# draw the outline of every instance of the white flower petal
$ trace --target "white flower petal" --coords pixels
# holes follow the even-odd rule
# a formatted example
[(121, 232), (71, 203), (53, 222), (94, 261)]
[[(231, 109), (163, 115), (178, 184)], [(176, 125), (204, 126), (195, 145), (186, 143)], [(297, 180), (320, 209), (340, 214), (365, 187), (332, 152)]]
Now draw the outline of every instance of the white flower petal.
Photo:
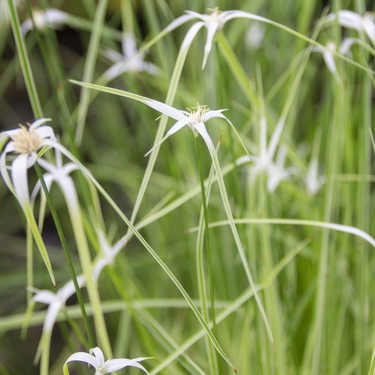
[(122, 61), (123, 62), (119, 62), (113, 65), (104, 72), (103, 74), (107, 80), (112, 80), (120, 75), (127, 70), (126, 64)]
[(82, 352), (78, 352), (73, 354), (66, 360), (66, 364), (68, 362), (77, 361), (84, 362), (89, 364), (96, 369), (100, 363), (93, 355), (86, 353)]
[(58, 178), (56, 181), (60, 186), (63, 192), (65, 199), (70, 207), (74, 209), (78, 209), (79, 207), (78, 199), (76, 191), (75, 186), (72, 179), (68, 176), (64, 178)]
[(243, 11), (234, 10), (232, 11), (222, 12), (222, 15), (223, 23), (235, 18), (243, 18), (261, 21), (264, 22), (269, 23), (269, 20), (263, 17), (253, 14)]
[(13, 185), (10, 178), (6, 165), (6, 156), (7, 152), (5, 151), (4, 150), (0, 157), (0, 171), (4, 181), (10, 191), (14, 193)]
[(328, 51), (329, 50), (324, 50), (323, 53), (323, 57), (326, 64), (328, 68), (333, 74), (337, 74), (337, 71), (334, 59), (332, 52)]
[(49, 126), (43, 126), (35, 130), (35, 133), (39, 135), (42, 138), (48, 138), (55, 139), (55, 137), (53, 129)]
[(41, 158), (39, 159), (38, 160), (38, 164), (42, 166), (43, 168), (49, 172), (49, 173), (54, 174), (56, 170), (56, 167), (52, 164)]
[(40, 119), (39, 119), (33, 122), (30, 126), (30, 128), (36, 129), (37, 128), (41, 125), (45, 123), (45, 122), (52, 121), (52, 119), (50, 118), (42, 118)]
[(58, 9), (47, 9), (45, 12), (45, 16), (47, 24), (52, 27), (53, 27), (59, 24), (63, 25), (69, 17), (70, 16), (66, 13)]
[(37, 291), (37, 292), (32, 298), (34, 301), (46, 304), (50, 304), (55, 300), (56, 296), (53, 292), (46, 290), (39, 290), (41, 291)]
[(125, 57), (126, 58), (128, 59), (132, 57), (137, 53), (136, 42), (134, 35), (128, 32), (127, 32), (124, 37), (122, 41), (122, 50)]
[(93, 279), (96, 283), (98, 281), (100, 274), (104, 268), (105, 267), (109, 264), (108, 259), (109, 258), (104, 257), (100, 259), (99, 259), (97, 263), (95, 264), (93, 272)]
[(150, 107), (176, 120), (180, 120), (184, 118), (185, 118), (184, 114), (180, 111), (176, 109), (173, 107), (161, 102), (151, 99), (146, 99), (145, 98), (144, 103), (148, 105)]
[[(57, 292), (60, 299), (65, 303), (69, 297), (70, 297), (76, 293), (75, 287), (73, 281), (74, 280), (71, 280), (68, 282)], [(85, 283), (85, 279), (84, 275), (81, 275), (77, 277), (77, 283), (79, 288), (83, 288), (82, 287)]]
[(204, 22), (208, 22), (210, 19), (211, 15), (203, 14), (198, 13), (198, 12), (188, 10), (185, 12), (193, 18), (197, 18)]
[(24, 154), (19, 154), (15, 159), (12, 164), (12, 180), (16, 195), (17, 198), (21, 205), (22, 206), (28, 204), (29, 200), (29, 194), (27, 174), (27, 169), (28, 155)]
[(34, 26), (32, 20), (30, 19), (28, 19), (24, 21), (21, 26), (21, 30), (24, 37), (26, 35), (28, 31), (32, 30)]
[(15, 129), (2, 132), (2, 134), (5, 134), (13, 140), (14, 139), (14, 135), (18, 135), (20, 130), (19, 128), (17, 129)]
[(363, 19), (362, 26), (365, 32), (368, 37), (372, 42), (373, 43), (375, 43), (375, 25), (372, 18), (367, 18), (366, 15)]
[(202, 66), (202, 70), (203, 70), (205, 66), (210, 52), (212, 47), (213, 39), (216, 33), (219, 28), (220, 24), (218, 21), (210, 21), (208, 25), (207, 38), (204, 50), (204, 56)]
[(148, 62), (143, 62), (142, 61), (141, 70), (146, 72), (152, 75), (157, 75), (161, 72), (159, 72), (159, 68), (153, 64)]
[(147, 359), (148, 358), (142, 358), (128, 359), (122, 358), (120, 359), (114, 359), (108, 360), (105, 364), (106, 369), (108, 373), (114, 372), (128, 366), (136, 367), (140, 369), (141, 369), (147, 373), (147, 370), (141, 365), (137, 362)]
[(362, 24), (363, 18), (357, 13), (347, 10), (341, 10), (338, 12), (338, 16), (339, 24), (342, 26), (349, 28), (355, 29), (360, 32), (362, 31)]
[(215, 151), (215, 147), (208, 133), (204, 124), (202, 123), (197, 123), (199, 124), (194, 124), (194, 127), (202, 137), (204, 140), (208, 148), (214, 151)]
[(342, 42), (340, 46), (339, 52), (343, 55), (349, 55), (350, 53), (350, 49), (353, 44), (358, 42), (359, 40), (356, 38), (345, 38)]
[(46, 332), (51, 332), (56, 321), (56, 319), (59, 313), (63, 306), (63, 303), (57, 299), (49, 305), (43, 326), (43, 331)]
[(102, 350), (98, 347), (97, 347), (90, 349), (90, 353), (95, 355), (96, 359), (98, 364), (104, 364), (105, 361), (104, 356)]
[(184, 118), (183, 118), (172, 126), (166, 134), (165, 138), (166, 138), (175, 133), (188, 124), (192, 121), (189, 117), (185, 117), (184, 115)]
[(282, 119), (280, 119), (276, 126), (276, 127), (271, 137), (269, 144), (268, 150), (267, 152), (269, 160), (272, 160), (275, 154), (282, 132), (284, 125), (284, 120)]
[(180, 52), (188, 50), (197, 33), (205, 24), (204, 22), (198, 22), (191, 26), (191, 27), (186, 34), (184, 39), (182, 43), (180, 48)]
[(179, 17), (170, 23), (164, 30), (165, 32), (169, 32), (173, 30), (183, 24), (195, 18), (196, 18), (196, 16), (191, 14), (186, 14)]
[(203, 122), (206, 122), (212, 118), (217, 117), (223, 118), (229, 122), (229, 121), (226, 117), (226, 116), (222, 114), (222, 112), (228, 110), (226, 109), (221, 109), (219, 110), (211, 110), (205, 113), (203, 117)]
[(117, 63), (122, 62), (124, 62), (124, 56), (121, 54), (111, 49), (107, 48), (103, 48), (102, 51), (103, 55), (113, 62)]

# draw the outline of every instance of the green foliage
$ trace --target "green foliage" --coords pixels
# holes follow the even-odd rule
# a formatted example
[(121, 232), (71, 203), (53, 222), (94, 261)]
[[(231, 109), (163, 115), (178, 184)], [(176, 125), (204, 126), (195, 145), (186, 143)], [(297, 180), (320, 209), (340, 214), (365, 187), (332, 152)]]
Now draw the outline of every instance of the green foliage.
[[(43, 161), (38, 169), (53, 175), (46, 165), (57, 165), (53, 184), (45, 174), (48, 197), (32, 192), (27, 210), (18, 203), (12, 181), (13, 150), (7, 151), (8, 133), (0, 133), (1, 174), (11, 176), (0, 187), (1, 210), (0, 231), (2, 262), (0, 266), (0, 374), (94, 374), (94, 369), (78, 363), (64, 363), (71, 354), (99, 346), (107, 358), (153, 357), (141, 363), (152, 374), (262, 374), (267, 375), (374, 374), (374, 241), (373, 107), (375, 27), (364, 0), (333, 2), (330, 10), (317, 1), (194, 1), (140, 0), (26, 1), (26, 7), (14, 0), (0, 1), (0, 127), (5, 131), (46, 116), (58, 139), (49, 139), (38, 152)], [(191, 121), (170, 137), (164, 135), (180, 119), (177, 111), (195, 107), (222, 110), (229, 123), (217, 116), (196, 129)], [(73, 288), (62, 300), (53, 330), (45, 330), (59, 290), (78, 274), (86, 279), (78, 300)], [(168, 29), (187, 10), (207, 14)], [(30, 193), (39, 179), (33, 167), (26, 170)], [(75, 167), (63, 174), (57, 160), (61, 152), (64, 168), (70, 161)], [(141, 369), (130, 367), (117, 374), (139, 374)], [(127, 62), (120, 56), (137, 53)], [(38, 295), (36, 288), (54, 293)], [(343, 48), (345, 40), (350, 43), (349, 53)], [(48, 310), (40, 303), (50, 298)]]

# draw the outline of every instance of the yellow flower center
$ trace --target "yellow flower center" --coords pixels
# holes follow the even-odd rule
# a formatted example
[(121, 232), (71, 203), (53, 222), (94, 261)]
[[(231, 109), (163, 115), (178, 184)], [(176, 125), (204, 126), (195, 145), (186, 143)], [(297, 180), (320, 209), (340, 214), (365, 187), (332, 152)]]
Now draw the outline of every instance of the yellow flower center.
[(204, 114), (209, 111), (209, 107), (208, 109), (207, 105), (202, 105), (202, 106), (197, 103), (197, 106), (190, 109), (189, 110), (190, 112), (189, 117), (191, 118), (192, 122), (192, 124), (197, 123), (204, 122)]
[(40, 145), (42, 138), (36, 133), (34, 128), (29, 128), (29, 130), (24, 126), (20, 125), (20, 129), (21, 128), (17, 134), (13, 136), (13, 139), (15, 147), (15, 152), (21, 154), (30, 154), (37, 151), (40, 147)]
[(221, 16), (221, 12), (219, 9), (219, 7), (215, 7), (214, 9), (207, 9), (211, 11), (212, 11), (209, 22), (217, 22), (219, 25), (218, 29), (220, 30), (223, 26), (223, 21)]

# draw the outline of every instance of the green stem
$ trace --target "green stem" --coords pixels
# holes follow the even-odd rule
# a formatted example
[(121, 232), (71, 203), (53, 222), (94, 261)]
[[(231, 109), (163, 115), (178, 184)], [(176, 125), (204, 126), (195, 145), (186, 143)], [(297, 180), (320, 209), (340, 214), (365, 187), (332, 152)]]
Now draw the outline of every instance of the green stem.
[(21, 67), (25, 81), (25, 83), (30, 101), (34, 116), (37, 119), (43, 117), (43, 113), (39, 98), (36, 87), (30, 63), (27, 52), (26, 46), (21, 32), (21, 28), (17, 12), (15, 6), (15, 2), (11, 0), (7, 0), (8, 4), (13, 32), (21, 65)]
[[(206, 289), (204, 273), (203, 246), (202, 237), (204, 237), (204, 241), (207, 257), (207, 262), (208, 278), (211, 313), (213, 325), (213, 333), (216, 334), (215, 303), (214, 286), (213, 279), (211, 255), (209, 237), (209, 223), (206, 194), (205, 190), (201, 156), (199, 144), (199, 139), (198, 135), (194, 135), (195, 142), (195, 146), (200, 180), (202, 200), (203, 218), (203, 224), (202, 221), (202, 214), (200, 220), (200, 229), (198, 234), (197, 247), (197, 257), (198, 279), (200, 294), (200, 298), (202, 305), (202, 313), (206, 321), (209, 321), (209, 316), (206, 301)], [(210, 370), (212, 374), (218, 374), (217, 360), (211, 343), (207, 341), (207, 348), (209, 353), (210, 365)]]

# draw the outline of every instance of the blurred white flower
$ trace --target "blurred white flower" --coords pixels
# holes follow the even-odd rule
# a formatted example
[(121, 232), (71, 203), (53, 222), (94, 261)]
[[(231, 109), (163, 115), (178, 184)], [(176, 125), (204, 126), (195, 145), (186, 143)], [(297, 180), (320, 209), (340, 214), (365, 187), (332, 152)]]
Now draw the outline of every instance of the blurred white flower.
[[(344, 27), (357, 30), (361, 35), (366, 35), (371, 40), (374, 45), (375, 43), (375, 34), (374, 13), (370, 12), (366, 13), (363, 17), (357, 13), (347, 10), (341, 10), (337, 12), (338, 20), (339, 24)], [(336, 19), (336, 13), (332, 13), (326, 16), (326, 21), (331, 21)]]
[[(27, 174), (27, 169), (31, 167), (37, 160), (37, 151), (47, 144), (47, 140), (56, 141), (53, 129), (49, 126), (40, 126), (47, 121), (51, 121), (51, 119), (42, 118), (33, 122), (26, 127), (22, 125), (17, 129), (1, 132), (2, 138), (7, 137), (12, 139), (5, 147), (0, 157), (0, 172), (7, 186), (15, 195), (23, 208), (30, 203)], [(6, 156), (10, 153), (14, 153), (18, 154), (10, 166), (12, 178), (12, 183), (9, 175), (6, 163)]]
[(122, 248), (126, 245), (127, 241), (127, 236), (124, 237), (114, 245), (112, 246), (109, 244), (103, 232), (102, 231), (98, 231), (99, 244), (101, 252), (99, 259), (94, 267), (93, 276), (94, 281), (97, 282), (100, 274), (104, 267), (108, 265), (112, 265), (116, 256)]
[[(249, 13), (242, 11), (234, 10), (221, 12), (218, 7), (212, 9), (212, 13), (210, 15), (202, 14), (192, 11), (186, 11), (187, 14), (179, 17), (172, 22), (164, 31), (171, 31), (177, 27), (191, 20), (195, 19), (202, 20), (196, 24), (200, 27), (205, 26), (207, 30), (207, 37), (205, 46), (204, 51), (204, 56), (203, 60), (202, 69), (205, 67), (209, 53), (210, 53), (212, 46), (213, 39), (217, 32), (220, 31), (226, 22), (234, 18), (244, 18), (267, 22), (265, 18)], [(188, 42), (191, 43), (192, 39), (195, 37), (196, 33), (191, 33), (188, 39)]]
[[(36, 293), (33, 297), (33, 301), (43, 303), (49, 305), (43, 326), (43, 332), (51, 333), (51, 332), (56, 321), (56, 319), (59, 313), (64, 306), (69, 297), (71, 297), (75, 292), (74, 282), (71, 280), (67, 283), (55, 293), (47, 290), (39, 290), (32, 288), (32, 290)], [(77, 276), (77, 282), (80, 289), (85, 284), (85, 279), (83, 275)]]
[(273, 160), (280, 138), (283, 127), (283, 122), (279, 122), (274, 131), (270, 140), (268, 147), (267, 146), (267, 120), (263, 115), (260, 120), (260, 138), (259, 155), (254, 157), (255, 166), (250, 167), (250, 182), (253, 183), (257, 175), (261, 173), (266, 173), (268, 177), (267, 188), (270, 193), (273, 193), (281, 181), (286, 179), (295, 172), (293, 168), (284, 168), (286, 153), (286, 147), (280, 146), (275, 163)]
[(126, 367), (132, 366), (140, 369), (147, 373), (148, 373), (146, 369), (141, 365), (138, 362), (148, 359), (149, 358), (142, 357), (131, 359), (122, 358), (116, 359), (110, 359), (105, 361), (103, 353), (100, 348), (96, 347), (89, 350), (90, 354), (83, 352), (78, 352), (71, 355), (66, 361), (64, 367), (69, 362), (75, 361), (84, 362), (94, 367), (95, 371), (95, 375), (102, 375), (114, 372)]
[(313, 51), (317, 52), (321, 52), (323, 54), (323, 58), (329, 70), (335, 75), (339, 73), (337, 71), (333, 53), (339, 52), (342, 55), (349, 55), (351, 46), (358, 41), (356, 38), (345, 38), (342, 42), (338, 51), (336, 45), (333, 41), (328, 41), (326, 45), (327, 49), (317, 46), (313, 47)]
[(274, 192), (279, 184), (283, 180), (288, 180), (289, 176), (295, 173), (295, 168), (285, 168), (284, 166), (286, 155), (287, 150), (285, 146), (280, 146), (279, 150), (277, 154), (276, 161), (275, 163), (271, 162), (268, 167), (267, 171), (268, 179), (267, 184), (267, 188), (270, 193)]
[(262, 23), (256, 22), (249, 27), (246, 33), (245, 42), (247, 48), (252, 49), (257, 49), (261, 47), (263, 41), (265, 29), (265, 27)]
[[(52, 8), (44, 11), (40, 10), (33, 10), (33, 18), (35, 25), (37, 29), (42, 30), (47, 27), (56, 29), (60, 29), (65, 24), (68, 17), (68, 14), (58, 9), (52, 9)], [(23, 35), (26, 35), (26, 33), (34, 28), (34, 24), (32, 19), (28, 18), (22, 23), (21, 28)]]
[(123, 55), (122, 55), (117, 52), (107, 48), (103, 50), (104, 55), (109, 59), (115, 63), (115, 64), (110, 67), (104, 74), (107, 80), (111, 80), (125, 72), (134, 73), (143, 72), (147, 72), (154, 75), (158, 74), (158, 68), (154, 64), (143, 61), (144, 54), (139, 54), (136, 47), (136, 43), (134, 35), (130, 33), (125, 33), (122, 43), (122, 47)]
[(307, 190), (307, 191), (310, 195), (314, 195), (319, 191), (320, 187), (324, 184), (326, 180), (325, 176), (319, 176), (318, 173), (318, 161), (316, 158), (312, 158), (308, 167), (308, 169), (307, 173), (305, 177), (305, 182)]

